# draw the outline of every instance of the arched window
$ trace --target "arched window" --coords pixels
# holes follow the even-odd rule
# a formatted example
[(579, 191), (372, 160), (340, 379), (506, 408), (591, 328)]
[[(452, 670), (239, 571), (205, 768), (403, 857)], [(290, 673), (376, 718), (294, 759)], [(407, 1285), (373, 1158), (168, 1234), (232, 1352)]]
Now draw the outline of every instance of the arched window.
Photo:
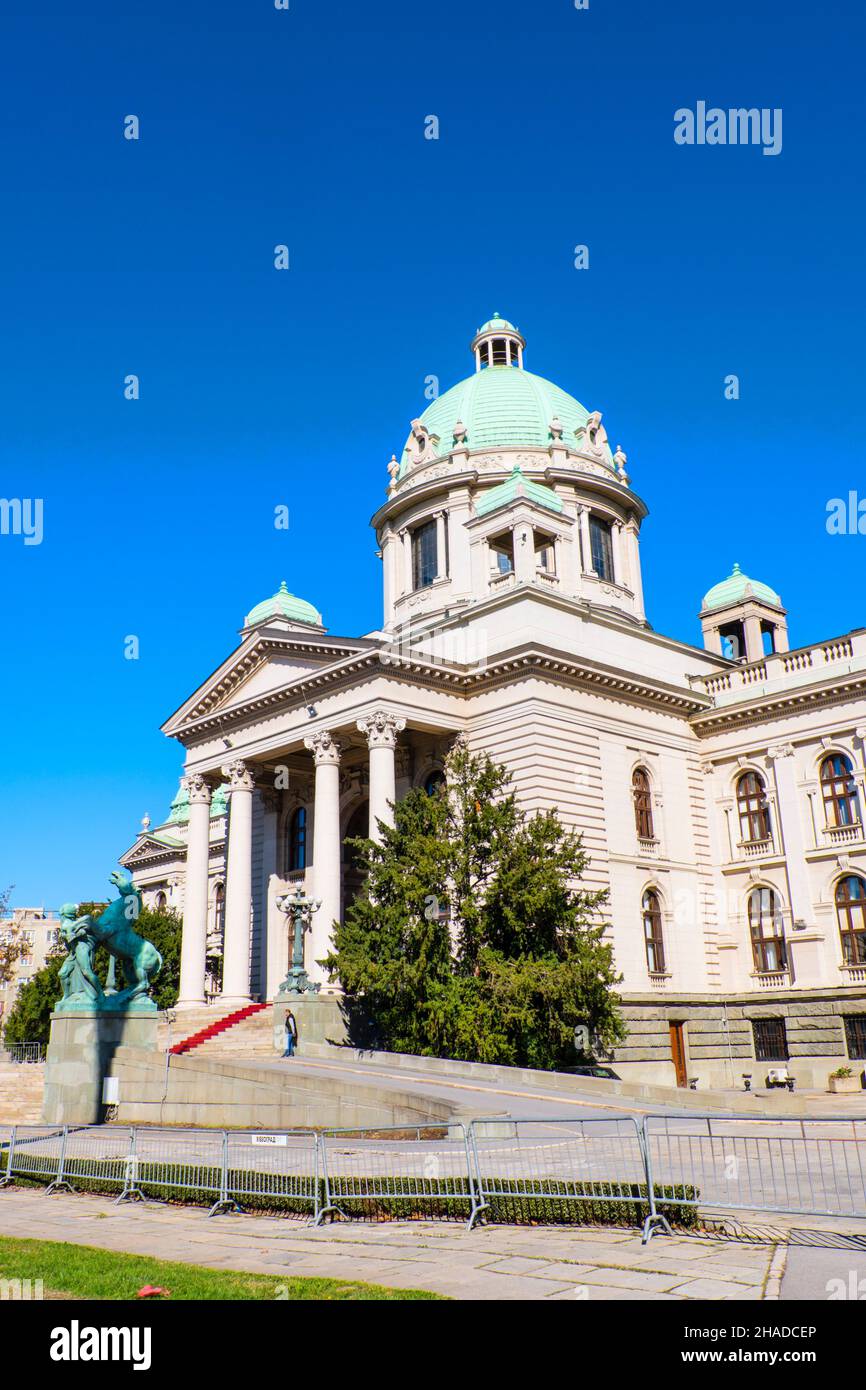
[(217, 882), (214, 891), (214, 924), (215, 930), (220, 934), (224, 933), (225, 885), (221, 882)]
[(773, 890), (765, 887), (753, 889), (748, 898), (748, 914), (755, 970), (759, 973), (778, 972), (787, 969), (787, 957), (783, 918), (779, 897)]
[(661, 905), (658, 895), (652, 888), (644, 892), (642, 900), (642, 916), (648, 969), (651, 974), (665, 974), (665, 958), (663, 938)]
[(164, 912), (167, 907), (167, 895), (161, 891), (157, 893), (154, 905), (154, 910), (158, 912)]
[(423, 782), (423, 789), (428, 796), (441, 792), (445, 785), (445, 775), (443, 771), (437, 769), (430, 772)]
[(749, 843), (763, 842), (771, 838), (769, 810), (763, 778), (757, 772), (747, 771), (738, 780), (736, 789), (741, 841)]
[(835, 893), (836, 910), (841, 940), (843, 961), (845, 965), (866, 965), (866, 882), (857, 875), (848, 875), (838, 882)]
[(632, 775), (632, 790), (636, 829), (639, 838), (647, 840), (654, 839), (653, 817), (651, 787), (649, 776), (646, 770), (641, 767), (636, 767)]
[(854, 825), (860, 822), (859, 804), (852, 764), (845, 754), (836, 753), (825, 758), (821, 765), (820, 778), (826, 818), (828, 827), (841, 827)]
[(304, 870), (306, 865), (307, 813), (305, 807), (301, 806), (294, 811), (289, 820), (287, 842), (287, 872), (295, 872)]

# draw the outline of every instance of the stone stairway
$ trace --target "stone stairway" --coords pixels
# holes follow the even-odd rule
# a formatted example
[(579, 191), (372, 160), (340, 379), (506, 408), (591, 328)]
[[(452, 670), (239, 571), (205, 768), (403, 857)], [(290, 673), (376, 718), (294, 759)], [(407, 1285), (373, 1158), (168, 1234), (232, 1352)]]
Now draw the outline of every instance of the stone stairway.
[(0, 1060), (0, 1124), (35, 1124), (40, 1122), (45, 1078), (45, 1063), (20, 1064)]

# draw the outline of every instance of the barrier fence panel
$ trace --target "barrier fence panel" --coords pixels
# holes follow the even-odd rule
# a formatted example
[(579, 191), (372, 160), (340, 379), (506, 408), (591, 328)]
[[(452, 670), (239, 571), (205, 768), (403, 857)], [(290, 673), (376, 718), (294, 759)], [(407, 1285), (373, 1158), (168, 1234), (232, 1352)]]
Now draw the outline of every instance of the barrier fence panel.
[(225, 1199), (225, 1155), (226, 1141), (224, 1131), (164, 1129), (135, 1127), (134, 1148), (122, 1197), (146, 1194), (146, 1189), (191, 1193), (213, 1199), (212, 1211), (223, 1205), (232, 1205)]
[(866, 1118), (812, 1118), (746, 1117), (738, 1118), (646, 1116), (643, 1122), (648, 1166), (657, 1186), (685, 1184), (698, 1190), (701, 1208), (866, 1218)]
[(499, 1219), (542, 1219), (548, 1204), (575, 1203), (575, 1216), (590, 1217), (595, 1204), (624, 1206), (631, 1219), (644, 1218), (647, 1224), (661, 1222), (647, 1177), (641, 1130), (635, 1117), (609, 1119), (536, 1119), (470, 1122), (470, 1137), (480, 1201), (472, 1222), (484, 1211)]
[(129, 1126), (68, 1126), (63, 1159), (63, 1166), (58, 1178), (65, 1186), (75, 1188), (77, 1183), (86, 1189), (115, 1188), (122, 1191), (126, 1187), (133, 1132)]
[(431, 1124), (418, 1126), (395, 1126), (365, 1130), (329, 1130), (320, 1137), (324, 1186), (324, 1203), (316, 1222), (331, 1211), (347, 1216), (382, 1207), (394, 1216), (439, 1212), (473, 1221), (478, 1203), (466, 1129), (461, 1123), (446, 1127)]
[(305, 1210), (310, 1207), (315, 1217), (319, 1216), (320, 1206), (319, 1142), (316, 1133), (274, 1133), (229, 1131), (226, 1136), (226, 1176), (223, 1199), (227, 1204), (236, 1206), (245, 1204)]
[(7, 1169), (15, 1126), (7, 1124), (0, 1124), (0, 1189), (10, 1184), (12, 1180)]
[(61, 1175), (65, 1133), (64, 1126), (37, 1126), (19, 1125), (14, 1127), (6, 1160), (6, 1180), (14, 1180), (15, 1176), (27, 1179), (46, 1181), (50, 1190), (62, 1181)]

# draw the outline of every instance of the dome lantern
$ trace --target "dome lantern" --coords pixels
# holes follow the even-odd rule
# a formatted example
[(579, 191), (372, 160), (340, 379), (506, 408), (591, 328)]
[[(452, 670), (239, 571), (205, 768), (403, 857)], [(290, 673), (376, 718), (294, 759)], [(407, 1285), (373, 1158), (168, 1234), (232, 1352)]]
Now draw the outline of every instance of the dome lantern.
[(522, 369), (525, 340), (515, 326), (495, 312), (492, 318), (479, 329), (472, 341), (471, 348), (475, 355), (477, 373), (488, 367), (513, 367)]

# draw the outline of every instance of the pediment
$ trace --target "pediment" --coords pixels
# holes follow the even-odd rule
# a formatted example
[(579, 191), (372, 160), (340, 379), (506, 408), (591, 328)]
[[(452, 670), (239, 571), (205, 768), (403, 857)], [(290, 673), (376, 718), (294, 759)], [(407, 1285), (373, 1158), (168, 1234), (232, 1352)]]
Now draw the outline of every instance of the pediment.
[(162, 727), (165, 734), (176, 735), (190, 722), (266, 695), (336, 663), (373, 644), (363, 639), (335, 639), (303, 640), (290, 635), (280, 636), (254, 633), (202, 684)]
[(118, 861), (126, 866), (133, 866), (157, 858), (185, 853), (186, 849), (185, 842), (179, 838), (167, 836), (163, 839), (150, 834), (142, 834), (131, 848), (120, 857)]

